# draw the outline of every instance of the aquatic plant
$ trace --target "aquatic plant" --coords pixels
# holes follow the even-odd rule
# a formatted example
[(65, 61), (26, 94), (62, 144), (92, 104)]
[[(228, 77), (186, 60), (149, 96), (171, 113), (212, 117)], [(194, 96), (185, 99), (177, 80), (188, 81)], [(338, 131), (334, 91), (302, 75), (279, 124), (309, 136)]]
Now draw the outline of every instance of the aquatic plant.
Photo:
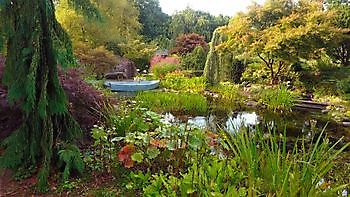
[(150, 110), (162, 113), (164, 112), (181, 113), (195, 115), (202, 115), (206, 113), (208, 108), (206, 99), (203, 95), (188, 93), (182, 93), (158, 92), (144, 92), (139, 94), (136, 98), (138, 102), (140, 107), (149, 108)]
[(264, 89), (260, 92), (259, 97), (259, 102), (264, 105), (270, 110), (283, 112), (290, 111), (293, 106), (296, 99), (296, 95), (294, 95), (292, 91), (288, 90), (286, 86), (282, 85), (281, 86), (270, 88)]
[(260, 129), (253, 133), (247, 130), (243, 130), (235, 134), (223, 131), (221, 138), (221, 145), (227, 150), (225, 155), (220, 154), (216, 155), (202, 155), (192, 159), (192, 164), (187, 173), (184, 173), (179, 176), (163, 173), (154, 174), (150, 180), (148, 186), (143, 189), (145, 196), (210, 196), (214, 195), (223, 196), (336, 196), (346, 185), (341, 186), (329, 182), (324, 178), (330, 171), (333, 166), (333, 162), (337, 157), (349, 144), (339, 149), (335, 148), (340, 141), (330, 145), (328, 140), (322, 134), (311, 144), (307, 144), (303, 139), (299, 139), (292, 150), (287, 150), (287, 140), (285, 134), (282, 138), (274, 132), (263, 133)]

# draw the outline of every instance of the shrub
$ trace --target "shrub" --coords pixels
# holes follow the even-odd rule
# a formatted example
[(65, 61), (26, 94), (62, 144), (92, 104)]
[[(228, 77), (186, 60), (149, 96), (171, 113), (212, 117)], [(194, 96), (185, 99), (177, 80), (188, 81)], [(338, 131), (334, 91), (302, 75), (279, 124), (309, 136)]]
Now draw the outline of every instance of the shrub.
[(281, 86), (271, 88), (263, 89), (259, 96), (260, 97), (259, 102), (267, 106), (268, 109), (275, 111), (279, 111), (283, 112), (290, 111), (294, 104), (296, 98), (296, 94), (295, 96), (292, 91), (288, 90), (286, 86), (281, 85)]
[(136, 76), (137, 72), (136, 66), (135, 63), (128, 59), (123, 58), (118, 65), (115, 66), (114, 71), (118, 72), (122, 72), (126, 74), (125, 75), (127, 79), (131, 79)]
[(171, 72), (173, 72), (179, 69), (180, 69), (180, 65), (175, 63), (174, 63), (161, 62), (156, 64), (151, 67), (151, 71), (157, 79), (158, 78), (162, 78), (167, 74)]
[(178, 71), (180, 72), (176, 72), (168, 73), (161, 81), (161, 87), (174, 90), (188, 92), (195, 92), (199, 93), (200, 92), (204, 92), (206, 85), (205, 78), (203, 77), (195, 77), (191, 78), (187, 76), (184, 72)]
[(217, 85), (212, 87), (211, 87), (210, 91), (219, 96), (213, 98), (214, 103), (214, 107), (217, 108), (232, 109), (238, 108), (243, 105), (243, 104), (246, 99), (239, 87), (239, 85), (233, 84), (229, 82), (222, 82)]
[(347, 99), (349, 99), (350, 97), (350, 77), (349, 77), (347, 78), (346, 78), (337, 82), (337, 87), (340, 92), (340, 93), (344, 94)]
[(114, 66), (118, 64), (120, 60), (119, 59), (118, 57), (113, 54), (113, 52), (107, 50), (102, 46), (95, 48), (91, 48), (83, 43), (79, 43), (74, 46), (74, 52), (78, 59), (79, 59), (79, 63), (85, 65), (86, 67), (87, 74), (89, 74), (97, 76), (97, 78), (102, 78), (104, 75), (106, 73), (113, 70)]
[(157, 92), (145, 92), (139, 94), (136, 98), (140, 106), (160, 113), (169, 112), (176, 114), (202, 115), (204, 115), (207, 111), (207, 103), (206, 98), (201, 95), (197, 94), (185, 93), (177, 94), (179, 93)]
[(202, 46), (198, 46), (190, 53), (184, 54), (181, 59), (181, 65), (183, 69), (192, 70), (204, 70), (205, 65), (206, 61), (207, 53), (203, 48)]
[(150, 63), (151, 69), (155, 64), (162, 63), (167, 63), (180, 64), (180, 61), (178, 57), (176, 56), (165, 56), (167, 57), (160, 55), (156, 55), (151, 58)]
[(192, 33), (188, 34), (183, 34), (177, 37), (175, 46), (172, 50), (171, 48), (171, 53), (174, 54), (183, 55), (187, 53), (191, 53), (197, 46), (201, 46), (202, 48), (206, 50), (208, 49), (208, 45), (205, 41), (205, 40), (204, 36), (201, 36), (195, 33)]
[[(102, 93), (89, 86), (87, 83), (80, 78), (80, 72), (75, 69), (71, 69), (64, 72), (60, 70), (59, 75), (60, 81), (64, 89), (69, 101), (69, 110), (75, 119), (79, 124), (84, 131), (88, 130), (93, 127), (93, 125), (97, 124), (102, 121), (101, 114), (95, 112), (101, 110), (101, 107), (104, 102), (107, 102), (107, 98), (103, 97)], [(18, 125), (21, 125), (21, 120), (22, 114), (20, 110), (16, 105), (14, 106), (9, 105), (6, 98), (7, 96), (7, 91), (5, 87), (1, 85), (2, 76), (3, 72), (4, 64), (0, 62), (0, 131), (0, 140), (6, 137), (12, 132), (17, 129)], [(0, 57), (0, 61), (5, 58)]]

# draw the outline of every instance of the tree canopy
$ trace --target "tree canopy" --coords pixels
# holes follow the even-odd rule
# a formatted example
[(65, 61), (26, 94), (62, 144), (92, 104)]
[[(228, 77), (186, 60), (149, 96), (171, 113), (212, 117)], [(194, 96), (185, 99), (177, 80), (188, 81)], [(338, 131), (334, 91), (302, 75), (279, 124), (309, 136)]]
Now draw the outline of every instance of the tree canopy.
[(93, 20), (82, 15), (77, 10), (70, 6), (69, 0), (60, 0), (57, 5), (56, 12), (57, 20), (61, 23), (63, 27), (72, 38), (73, 42), (77, 42), (77, 41), (89, 43), (93, 47), (103, 46), (109, 43), (127, 43), (128, 40), (135, 39), (138, 37), (141, 26), (138, 20), (139, 12), (128, 0), (92, 0), (92, 2), (96, 7), (100, 14), (100, 18)]
[(206, 41), (209, 42), (214, 31), (217, 27), (222, 26), (227, 24), (229, 20), (229, 17), (221, 15), (219, 16), (214, 16), (206, 12), (196, 11), (190, 8), (185, 9), (185, 10), (175, 13), (172, 17), (171, 21), (169, 25), (169, 32), (172, 38), (175, 38), (182, 34), (195, 33), (204, 36)]
[(142, 25), (142, 27), (141, 34), (145, 36), (146, 38), (150, 40), (155, 39), (158, 37), (166, 37), (166, 36), (168, 29), (168, 24), (170, 17), (162, 11), (158, 0), (134, 0), (135, 4), (139, 11), (140, 12), (139, 21)]
[(323, 4), (317, 1), (306, 1), (302, 0), (297, 2), (290, 0), (269, 0), (263, 5), (254, 5), (250, 7), (248, 13), (242, 13), (232, 19), (227, 27), (222, 31), (230, 37), (221, 47), (228, 47), (238, 56), (244, 59), (251, 57), (258, 57), (266, 66), (269, 70), (272, 84), (278, 83), (280, 75), (284, 70), (289, 69), (292, 64), (302, 59), (316, 58), (319, 53), (326, 45), (326, 43), (339, 33), (338, 29), (333, 26), (332, 21), (335, 13), (324, 11)]

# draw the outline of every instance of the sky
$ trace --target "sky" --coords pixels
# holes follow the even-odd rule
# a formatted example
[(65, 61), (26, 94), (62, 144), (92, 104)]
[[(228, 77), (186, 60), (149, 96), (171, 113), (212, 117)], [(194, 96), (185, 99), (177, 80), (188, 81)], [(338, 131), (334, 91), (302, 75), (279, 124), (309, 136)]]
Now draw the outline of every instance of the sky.
[(174, 13), (175, 11), (179, 11), (183, 10), (187, 7), (189, 7), (193, 9), (198, 10), (209, 12), (214, 15), (218, 15), (221, 14), (231, 16), (240, 11), (245, 11), (245, 10), (252, 2), (256, 2), (260, 4), (264, 2), (264, 0), (159, 0), (161, 6), (163, 11), (164, 12), (170, 15)]

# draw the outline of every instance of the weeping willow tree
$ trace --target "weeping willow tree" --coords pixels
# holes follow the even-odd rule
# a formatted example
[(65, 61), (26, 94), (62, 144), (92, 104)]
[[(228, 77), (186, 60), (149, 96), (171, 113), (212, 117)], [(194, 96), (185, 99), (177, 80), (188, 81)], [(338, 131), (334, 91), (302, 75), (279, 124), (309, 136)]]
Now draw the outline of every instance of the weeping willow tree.
[[(16, 169), (32, 166), (38, 166), (38, 185), (40, 190), (47, 188), (47, 180), (53, 159), (56, 158), (59, 144), (73, 144), (75, 140), (81, 132), (79, 126), (69, 113), (67, 108), (68, 104), (67, 99), (59, 81), (57, 67), (58, 63), (64, 66), (74, 63), (71, 44), (67, 35), (55, 18), (54, 5), (58, 1), (48, 0), (0, 0), (0, 9), (1, 19), (0, 35), (4, 35), (4, 43), (0, 43), (0, 47), (4, 44), (7, 48), (7, 57), (3, 79), (3, 84), (7, 86), (8, 90), (8, 99), (10, 103), (17, 104), (21, 107), (23, 115), (23, 122), (19, 129), (2, 142), (5, 152), (0, 158), (0, 167)], [(70, 5), (81, 12), (87, 13), (91, 13), (90, 16), (96, 15), (92, 4), (85, 0), (71, 0)], [(69, 158), (65, 157), (66, 162), (69, 166)]]

